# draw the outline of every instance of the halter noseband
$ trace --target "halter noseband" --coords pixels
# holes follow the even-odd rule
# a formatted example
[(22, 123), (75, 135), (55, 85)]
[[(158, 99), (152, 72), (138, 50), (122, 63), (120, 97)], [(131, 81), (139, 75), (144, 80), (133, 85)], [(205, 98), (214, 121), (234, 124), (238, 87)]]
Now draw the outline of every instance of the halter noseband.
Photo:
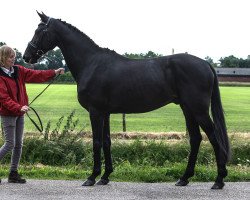
[[(37, 50), (36, 55), (40, 56), (44, 55), (44, 51), (40, 49), (38, 49), (38, 46), (34, 43), (30, 41), (28, 44), (30, 46), (36, 50)], [(47, 26), (47, 28), (50, 22), (51, 18), (49, 18), (46, 23), (44, 22), (39, 23), (42, 24), (43, 24)], [(46, 29), (42, 31), (44, 32), (44, 33), (48, 30)]]

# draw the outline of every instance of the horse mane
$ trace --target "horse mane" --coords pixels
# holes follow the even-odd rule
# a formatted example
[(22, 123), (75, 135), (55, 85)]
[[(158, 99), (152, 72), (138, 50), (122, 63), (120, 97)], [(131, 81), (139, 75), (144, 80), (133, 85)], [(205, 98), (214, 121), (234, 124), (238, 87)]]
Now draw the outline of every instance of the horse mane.
[(108, 48), (103, 48), (98, 45), (87, 35), (74, 26), (70, 24), (65, 21), (63, 21), (60, 19), (57, 20), (59, 21), (65, 25), (70, 29), (74, 31), (79, 33), (88, 40), (96, 47), (103, 51), (108, 53), (112, 53), (123, 57), (123, 56), (117, 53), (113, 50), (111, 50)]
[(87, 39), (97, 47), (100, 48), (102, 47), (100, 47), (87, 35), (74, 26), (70, 24), (65, 21), (63, 21), (60, 19), (58, 19), (59, 21), (65, 25), (70, 29), (81, 34), (81, 35)]

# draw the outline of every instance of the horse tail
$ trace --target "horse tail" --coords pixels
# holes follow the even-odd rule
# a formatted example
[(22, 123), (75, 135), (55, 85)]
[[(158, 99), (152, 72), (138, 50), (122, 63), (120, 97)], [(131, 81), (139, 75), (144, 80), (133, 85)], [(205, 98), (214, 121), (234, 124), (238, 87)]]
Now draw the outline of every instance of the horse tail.
[(222, 157), (225, 162), (229, 161), (230, 157), (231, 157), (231, 153), (227, 131), (225, 120), (224, 113), (222, 105), (220, 93), (219, 88), (218, 78), (214, 68), (210, 65), (210, 67), (214, 75), (214, 81), (212, 94), (211, 99), (211, 107), (212, 117), (214, 122), (215, 128), (215, 136), (223, 152)]

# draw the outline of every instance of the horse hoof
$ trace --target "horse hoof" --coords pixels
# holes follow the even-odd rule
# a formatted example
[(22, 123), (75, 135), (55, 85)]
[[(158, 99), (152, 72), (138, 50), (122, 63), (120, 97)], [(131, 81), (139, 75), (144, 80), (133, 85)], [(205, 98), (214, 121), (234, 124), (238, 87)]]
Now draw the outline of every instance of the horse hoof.
[(176, 183), (175, 186), (185, 186), (190, 182), (187, 180), (183, 180), (179, 179)]
[(214, 185), (210, 188), (213, 189), (223, 189), (223, 188), (225, 184), (223, 182), (221, 183), (214, 183)]
[(81, 185), (84, 186), (93, 186), (95, 184), (95, 180), (92, 180), (88, 179)]
[(97, 183), (97, 185), (107, 185), (109, 183), (109, 179), (100, 179)]

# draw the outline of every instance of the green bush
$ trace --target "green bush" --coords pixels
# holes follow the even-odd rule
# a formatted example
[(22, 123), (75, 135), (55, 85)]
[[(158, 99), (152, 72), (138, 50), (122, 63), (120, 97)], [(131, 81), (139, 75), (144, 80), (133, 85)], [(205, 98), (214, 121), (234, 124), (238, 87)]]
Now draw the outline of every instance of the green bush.
[(31, 163), (40, 163), (48, 165), (64, 165), (77, 164), (81, 162), (82, 156), (84, 156), (85, 148), (81, 135), (81, 132), (75, 133), (74, 130), (79, 121), (77, 118), (77, 120), (73, 120), (75, 112), (74, 110), (67, 118), (66, 123), (61, 131), (61, 127), (64, 117), (61, 117), (58, 121), (55, 129), (50, 132), (50, 120), (47, 124), (45, 131), (42, 136), (43, 137), (37, 138), (28, 138), (24, 141), (23, 154), (23, 161)]
[[(131, 143), (122, 143), (118, 142), (114, 143), (112, 147), (112, 151), (113, 159), (115, 163), (120, 163), (124, 161), (128, 161), (131, 163), (141, 165), (162, 166), (169, 163), (187, 163), (190, 150), (190, 146), (188, 142), (182, 141), (177, 142), (173, 144), (170, 142), (166, 142), (162, 139), (160, 142), (156, 141), (143, 142), (142, 140), (137, 140)], [(232, 143), (232, 157), (228, 164), (235, 165), (242, 165), (249, 166), (250, 164), (249, 157), (250, 159), (250, 142), (240, 141)], [(199, 152), (197, 162), (198, 164), (207, 165), (215, 163), (215, 157), (213, 149), (209, 142), (202, 142)]]
[[(92, 168), (92, 142), (83, 142), (83, 139), (79, 139), (72, 141), (70, 137), (66, 139), (54, 140), (45, 140), (42, 138), (29, 138), (25, 139), (24, 144), (22, 158), (21, 162), (29, 164), (40, 163), (46, 165), (56, 166), (69, 165), (81, 165), (85, 168)], [(112, 144), (112, 156), (115, 167), (122, 163), (127, 162), (134, 165), (143, 166), (165, 166), (171, 163), (187, 163), (189, 152), (189, 144), (185, 142), (178, 142), (174, 144), (167, 143), (163, 141), (159, 142), (157, 141), (151, 141), (147, 142), (140, 140), (136, 140), (132, 142), (121, 142), (117, 141)], [(250, 150), (250, 144), (245, 144), (240, 143), (232, 145), (232, 158), (229, 164), (234, 165), (249, 166)], [(213, 150), (210, 143), (202, 143), (198, 156), (197, 164), (205, 165), (215, 164), (215, 158)], [(9, 158), (4, 161), (9, 162)]]
[(72, 72), (67, 72), (63, 74), (58, 77), (56, 81), (55, 79), (55, 83), (76, 83), (71, 73)]
[(236, 165), (250, 166), (250, 142), (248, 141), (239, 141), (241, 142), (234, 140), (231, 145), (232, 151), (232, 157), (230, 163)]

